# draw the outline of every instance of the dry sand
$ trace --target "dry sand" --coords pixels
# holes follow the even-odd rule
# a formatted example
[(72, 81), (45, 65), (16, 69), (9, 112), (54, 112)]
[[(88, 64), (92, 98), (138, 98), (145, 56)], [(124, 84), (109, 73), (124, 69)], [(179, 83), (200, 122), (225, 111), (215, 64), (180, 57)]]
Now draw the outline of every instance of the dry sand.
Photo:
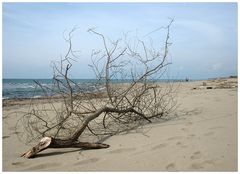
[[(110, 145), (110, 148), (97, 150), (80, 150), (75, 148), (55, 149), (48, 149), (42, 152), (34, 159), (25, 159), (20, 157), (21, 154), (30, 148), (19, 141), (14, 131), (14, 127), (18, 116), (9, 113), (28, 109), (26, 105), (16, 106), (5, 106), (3, 109), (3, 144), (3, 171), (237, 171), (237, 160), (238, 155), (237, 146), (237, 79), (230, 79), (226, 80), (205, 81), (204, 85), (202, 81), (192, 82), (186, 82), (182, 83), (179, 89), (178, 100), (179, 107), (174, 113), (177, 117), (166, 122), (150, 124), (146, 125), (140, 130), (133, 131), (127, 134), (119, 135), (109, 138), (104, 142)], [(210, 86), (214, 89), (205, 89)]]

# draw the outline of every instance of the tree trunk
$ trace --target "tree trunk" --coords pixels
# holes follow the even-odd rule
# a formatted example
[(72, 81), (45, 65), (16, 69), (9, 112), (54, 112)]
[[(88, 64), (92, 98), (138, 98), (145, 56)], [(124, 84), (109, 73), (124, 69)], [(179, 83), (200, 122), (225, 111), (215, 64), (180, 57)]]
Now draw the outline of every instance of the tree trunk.
[(52, 138), (53, 137), (46, 137), (42, 138), (38, 144), (25, 153), (20, 156), (22, 157), (31, 158), (35, 156), (38, 153), (48, 148), (63, 148), (74, 147), (88, 149), (93, 149), (108, 148), (109, 146), (110, 145), (99, 143), (79, 142), (78, 139), (80, 136), (84, 131), (88, 125), (90, 121), (91, 121), (96, 118), (100, 115), (105, 112), (122, 113), (129, 113), (129, 112), (137, 114), (144, 119), (145, 119), (150, 122), (151, 122), (144, 114), (139, 112), (132, 108), (132, 107), (121, 110), (115, 108), (103, 107), (98, 110), (94, 113), (88, 117), (85, 118), (81, 127), (75, 132), (71, 138), (65, 140)]
[(43, 137), (38, 144), (30, 149), (30, 150), (21, 155), (21, 157), (29, 158), (33, 158), (38, 153), (48, 148), (66, 148), (73, 147), (87, 149), (95, 149), (108, 148), (109, 146), (110, 145), (100, 143), (96, 143), (82, 142), (74, 141), (71, 139), (65, 140), (57, 139), (50, 137)]

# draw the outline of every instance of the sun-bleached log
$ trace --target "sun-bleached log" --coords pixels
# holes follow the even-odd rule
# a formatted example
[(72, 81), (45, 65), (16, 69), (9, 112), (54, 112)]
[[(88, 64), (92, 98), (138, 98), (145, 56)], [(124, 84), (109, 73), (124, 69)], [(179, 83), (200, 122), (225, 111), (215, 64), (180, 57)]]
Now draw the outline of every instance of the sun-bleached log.
[(37, 145), (33, 147), (29, 150), (20, 156), (22, 157), (29, 158), (33, 158), (37, 154), (42, 151), (48, 148), (68, 148), (73, 147), (77, 148), (90, 149), (95, 149), (108, 148), (109, 146), (109, 145), (101, 143), (80, 142), (76, 141), (72, 141), (71, 139), (67, 140), (56, 139), (51, 137), (45, 137), (40, 140), (40, 141)]

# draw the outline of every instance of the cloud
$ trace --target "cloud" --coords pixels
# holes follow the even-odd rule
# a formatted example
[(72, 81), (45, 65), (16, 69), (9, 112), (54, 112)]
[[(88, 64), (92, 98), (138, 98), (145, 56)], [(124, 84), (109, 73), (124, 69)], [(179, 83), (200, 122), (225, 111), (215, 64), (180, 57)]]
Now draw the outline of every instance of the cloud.
[(206, 41), (210, 42), (214, 44), (221, 43), (224, 41), (224, 33), (222, 29), (216, 25), (209, 23), (197, 20), (189, 20), (181, 19), (183, 20), (176, 21), (176, 25), (178, 25), (182, 27), (189, 29), (187, 30), (191, 30), (194, 32), (199, 35), (200, 34), (204, 36), (206, 40)]
[(222, 69), (223, 68), (223, 64), (221, 63), (216, 63), (211, 65), (210, 70), (214, 71), (218, 71)]
[(178, 70), (182, 71), (184, 69), (183, 66), (179, 66), (178, 69)]
[(10, 23), (14, 26), (19, 26), (17, 27), (25, 28), (34, 29), (34, 25), (23, 16), (21, 16), (21, 15), (9, 12), (3, 11), (3, 22), (4, 24), (9, 23)]

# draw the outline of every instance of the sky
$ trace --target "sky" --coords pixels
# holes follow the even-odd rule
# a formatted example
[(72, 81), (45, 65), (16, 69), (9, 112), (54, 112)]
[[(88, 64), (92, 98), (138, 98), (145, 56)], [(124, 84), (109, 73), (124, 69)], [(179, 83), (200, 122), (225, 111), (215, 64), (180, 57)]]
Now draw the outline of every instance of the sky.
[[(77, 30), (73, 34), (73, 46), (74, 50), (79, 50), (79, 58), (74, 64), (71, 73), (71, 78), (94, 78), (94, 74), (88, 65), (91, 64), (91, 50), (100, 48), (102, 43), (95, 37), (86, 31), (94, 27), (98, 31), (105, 34), (108, 38), (115, 39), (123, 36), (123, 33), (130, 32), (141, 37), (154, 30), (169, 23), (169, 18), (175, 18), (170, 30), (170, 39), (172, 44), (169, 51), (170, 58), (172, 63), (168, 69), (168, 73), (171, 78), (185, 79), (187, 77), (191, 79), (201, 79), (237, 75), (237, 3), (3, 3), (3, 59), (2, 63), (3, 69), (3, 78), (28, 78), (35, 79), (52, 77), (52, 72), (51, 62), (59, 60), (66, 53), (68, 46), (64, 39), (64, 35), (76, 26)], [(157, 31), (154, 35), (154, 43), (158, 43), (157, 39), (162, 40), (156, 36), (162, 31)]]

